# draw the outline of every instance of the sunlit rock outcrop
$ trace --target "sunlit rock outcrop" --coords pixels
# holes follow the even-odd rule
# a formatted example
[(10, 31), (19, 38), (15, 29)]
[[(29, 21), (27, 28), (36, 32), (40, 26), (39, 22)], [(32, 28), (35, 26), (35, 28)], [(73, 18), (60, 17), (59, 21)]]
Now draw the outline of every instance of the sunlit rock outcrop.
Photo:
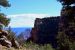
[(0, 44), (7, 47), (11, 47), (12, 45), (12, 44), (7, 38), (8, 32), (6, 31), (0, 30)]
[(0, 30), (0, 45), (5, 46), (9, 48), (13, 47), (18, 48), (19, 48), (19, 44), (13, 37), (12, 40), (7, 39), (10, 37), (8, 37), (9, 33), (7, 31), (1, 30)]

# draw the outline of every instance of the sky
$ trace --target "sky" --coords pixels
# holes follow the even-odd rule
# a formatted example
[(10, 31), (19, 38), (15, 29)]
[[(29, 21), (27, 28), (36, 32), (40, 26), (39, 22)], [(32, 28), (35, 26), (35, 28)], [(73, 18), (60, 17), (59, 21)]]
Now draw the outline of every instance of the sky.
[(8, 0), (11, 5), (11, 7), (5, 8), (2, 7), (1, 10), (1, 12), (5, 13), (7, 16), (7, 17), (11, 19), (9, 26), (14, 27), (33, 27), (34, 26), (34, 22), (36, 18), (41, 18), (53, 16), (59, 16), (60, 15), (60, 11), (62, 7), (60, 3), (58, 2), (56, 1), (58, 0)]

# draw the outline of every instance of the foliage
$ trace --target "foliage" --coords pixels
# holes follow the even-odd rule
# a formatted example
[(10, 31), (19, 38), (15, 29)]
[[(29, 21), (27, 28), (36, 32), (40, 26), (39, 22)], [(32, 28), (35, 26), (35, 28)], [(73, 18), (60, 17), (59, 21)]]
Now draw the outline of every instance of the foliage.
[(26, 43), (25, 46), (18, 48), (20, 49), (10, 48), (2, 47), (2, 50), (56, 50), (52, 48), (50, 44), (47, 44), (43, 46), (32, 43)]
[(65, 6), (67, 7), (63, 7), (61, 11), (61, 16), (65, 17), (65, 19), (70, 19), (67, 21), (73, 20), (75, 15), (75, 6), (71, 7), (73, 6)]
[(30, 49), (33, 50), (54, 50), (54, 48), (52, 48), (52, 46), (50, 44), (40, 45), (30, 42), (29, 43), (25, 43), (24, 46), (25, 48), (26, 46), (26, 50)]
[[(4, 26), (7, 26), (9, 24), (10, 20), (11, 19), (6, 18), (6, 16), (2, 13), (0, 13), (0, 29), (2, 29), (4, 24)], [(7, 0), (0, 0), (0, 6), (7, 7), (11, 6), (10, 5)]]
[[(75, 0), (58, 0), (63, 6), (62, 10), (61, 11), (61, 16), (71, 17), (70, 18), (73, 16), (74, 18), (75, 14), (74, 16), (75, 12)], [(72, 7), (72, 5), (73, 5), (73, 6)]]
[(61, 2), (62, 5), (68, 5), (75, 4), (75, 0), (59, 0), (57, 1)]
[[(58, 35), (57, 36), (58, 46), (58, 50), (75, 50), (75, 0), (58, 0), (63, 6), (62, 10), (61, 11), (61, 18), (64, 18), (59, 21), (63, 21), (61, 23), (63, 24), (59, 24)], [(74, 4), (73, 6), (71, 5)]]
[(6, 7), (10, 7), (10, 5), (8, 1), (6, 0), (0, 0), (0, 6)]
[(10, 20), (9, 18), (5, 18), (7, 17), (2, 13), (0, 13), (0, 24), (4, 24), (2, 25), (7, 26), (9, 24)]

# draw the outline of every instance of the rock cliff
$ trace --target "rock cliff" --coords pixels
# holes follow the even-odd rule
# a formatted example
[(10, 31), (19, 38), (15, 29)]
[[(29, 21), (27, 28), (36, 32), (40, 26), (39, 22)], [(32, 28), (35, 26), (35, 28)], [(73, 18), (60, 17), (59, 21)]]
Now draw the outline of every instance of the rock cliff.
[(36, 43), (40, 44), (44, 44), (51, 43), (55, 48), (57, 44), (56, 38), (58, 31), (58, 29), (59, 17), (47, 17), (49, 18), (45, 18), (39, 19), (41, 18), (36, 18), (34, 25), (34, 28), (32, 28), (31, 35), (31, 40)]

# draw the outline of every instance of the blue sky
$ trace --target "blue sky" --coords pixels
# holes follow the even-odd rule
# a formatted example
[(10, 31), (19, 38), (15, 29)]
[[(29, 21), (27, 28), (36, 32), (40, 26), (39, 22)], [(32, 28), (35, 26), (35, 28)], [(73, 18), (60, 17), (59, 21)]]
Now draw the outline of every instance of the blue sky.
[(61, 7), (62, 7), (60, 3), (58, 2), (56, 1), (58, 0), (9, 0), (9, 2), (11, 5), (11, 7), (7, 8), (3, 8), (2, 6), (1, 12), (5, 13), (7, 16), (8, 17), (11, 19), (9, 26), (14, 27), (33, 27), (35, 18), (42, 18), (48, 16), (48, 17), (51, 16), (59, 16), (60, 14)]

